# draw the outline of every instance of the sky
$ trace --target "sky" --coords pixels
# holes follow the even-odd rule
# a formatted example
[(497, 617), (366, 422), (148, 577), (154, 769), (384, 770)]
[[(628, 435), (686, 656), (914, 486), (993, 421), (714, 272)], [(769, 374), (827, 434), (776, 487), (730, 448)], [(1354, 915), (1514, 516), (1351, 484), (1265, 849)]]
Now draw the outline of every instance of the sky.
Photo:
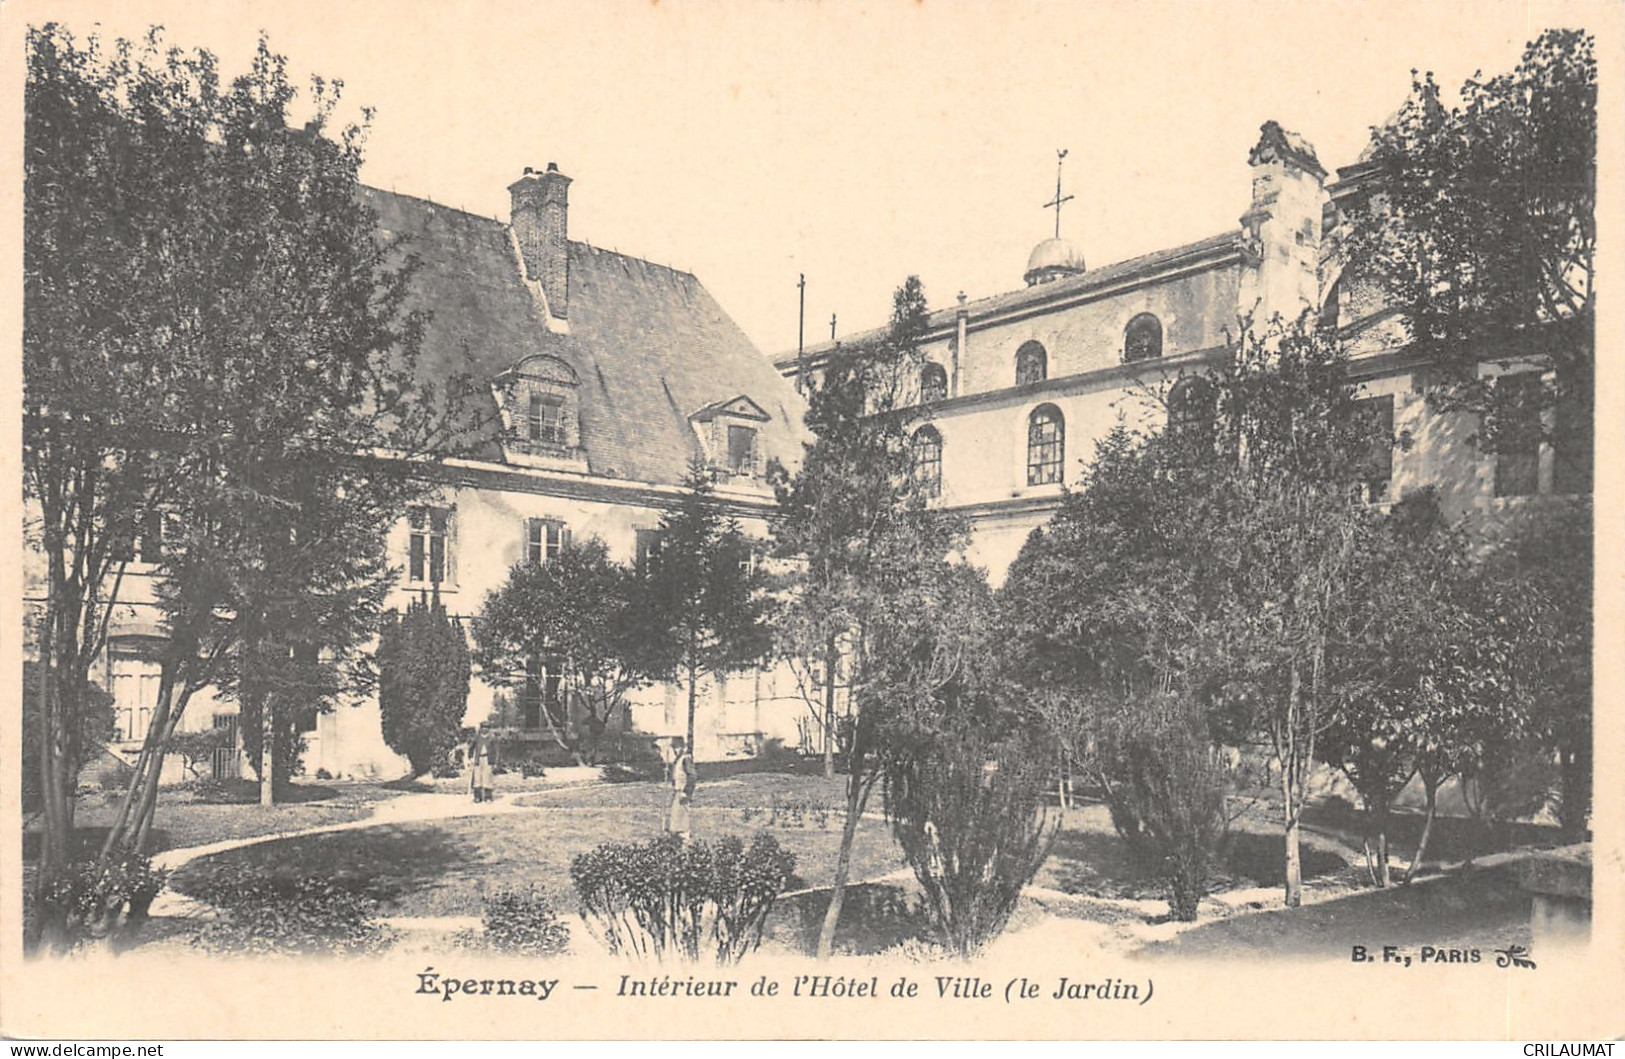
[(1514, 66), (1523, 44), (1548, 25), (1589, 25), (1615, 13), (1599, 4), (1322, 2), (958, 3), (931, 0), (801, 3), (440, 0), (79, 4), (18, 1), (7, 15), (127, 37), (160, 22), (170, 44), (211, 49), (227, 72), (242, 71), (262, 30), (296, 73), (344, 80), (344, 115), (374, 108), (362, 178), (368, 183), (506, 220), (509, 185), (526, 167), (555, 162), (570, 176), (570, 237), (693, 272), (768, 356), (794, 351), (798, 338), (798, 276), (806, 274), (806, 342), (828, 339), (832, 312), (842, 334), (885, 322), (893, 288), (918, 273), (934, 308), (1019, 287), (1029, 251), (1052, 232), (1057, 149), (1067, 149), (1062, 229), (1094, 267), (1233, 229), (1250, 196), (1246, 156), (1269, 118), (1308, 138), (1329, 170), (1354, 161), (1374, 125), (1402, 103), (1413, 69), (1433, 70), (1445, 85)]

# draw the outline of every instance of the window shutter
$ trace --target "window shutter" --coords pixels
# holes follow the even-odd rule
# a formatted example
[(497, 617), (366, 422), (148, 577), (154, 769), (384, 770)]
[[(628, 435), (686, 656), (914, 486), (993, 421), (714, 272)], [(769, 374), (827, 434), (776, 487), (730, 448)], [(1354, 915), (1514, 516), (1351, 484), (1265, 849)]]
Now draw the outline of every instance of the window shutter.
[(571, 545), (571, 532), (568, 525), (561, 523), (559, 531), (560, 546), (561, 550), (568, 549)]
[(523, 521), (520, 554), (520, 562), (531, 562), (531, 542), (534, 536), (539, 520), (532, 518), (528, 518)]
[(446, 510), (443, 578), (446, 584), (455, 586), (457, 582), (457, 528), (456, 507), (451, 507)]

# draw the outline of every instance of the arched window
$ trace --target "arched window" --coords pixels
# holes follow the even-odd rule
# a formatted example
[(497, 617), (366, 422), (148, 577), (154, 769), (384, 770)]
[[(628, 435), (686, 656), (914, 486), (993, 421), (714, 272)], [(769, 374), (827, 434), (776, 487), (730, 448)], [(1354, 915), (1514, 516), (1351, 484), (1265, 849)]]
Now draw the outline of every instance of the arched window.
[(1193, 376), (1182, 378), (1171, 387), (1167, 395), (1168, 418), (1168, 430), (1174, 435), (1198, 439), (1209, 436), (1215, 413), (1215, 396), (1212, 385), (1204, 378)]
[(925, 403), (943, 400), (947, 397), (948, 388), (946, 371), (943, 366), (935, 363), (928, 363), (921, 369), (920, 384), (920, 402)]
[(1064, 418), (1055, 406), (1046, 404), (1034, 409), (1029, 418), (1027, 456), (1027, 480), (1029, 486), (1060, 483), (1062, 479), (1065, 443)]
[(1162, 353), (1163, 336), (1161, 323), (1155, 315), (1148, 313), (1142, 313), (1131, 319), (1125, 329), (1124, 348), (1124, 362), (1132, 362), (1160, 357)]
[(1043, 381), (1047, 378), (1047, 355), (1044, 347), (1038, 341), (1028, 341), (1019, 348), (1016, 355), (1016, 371), (1015, 382), (1017, 387)]
[(927, 498), (936, 498), (941, 495), (942, 481), (942, 437), (934, 427), (927, 425), (917, 429), (911, 440), (912, 472), (914, 482)]

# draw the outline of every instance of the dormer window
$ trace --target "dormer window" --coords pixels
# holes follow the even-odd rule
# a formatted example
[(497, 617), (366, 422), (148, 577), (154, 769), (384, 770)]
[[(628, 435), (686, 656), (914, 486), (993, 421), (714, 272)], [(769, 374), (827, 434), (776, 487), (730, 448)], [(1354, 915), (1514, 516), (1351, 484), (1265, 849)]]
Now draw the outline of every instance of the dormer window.
[(753, 427), (730, 424), (727, 429), (728, 433), (728, 469), (731, 474), (740, 475), (754, 475), (756, 465), (757, 431)]
[(567, 455), (580, 448), (578, 382), (575, 370), (559, 358), (537, 355), (522, 362), (504, 378), (506, 385), (510, 444), (519, 451), (540, 455)]
[(526, 432), (529, 440), (534, 443), (556, 446), (566, 445), (564, 425), (564, 399), (556, 394), (531, 393), (529, 397), (529, 405), (526, 424)]
[(759, 477), (764, 471), (763, 455), (761, 449), (761, 428), (770, 418), (758, 404), (743, 394), (724, 401), (712, 402), (689, 417), (713, 474), (737, 477)]

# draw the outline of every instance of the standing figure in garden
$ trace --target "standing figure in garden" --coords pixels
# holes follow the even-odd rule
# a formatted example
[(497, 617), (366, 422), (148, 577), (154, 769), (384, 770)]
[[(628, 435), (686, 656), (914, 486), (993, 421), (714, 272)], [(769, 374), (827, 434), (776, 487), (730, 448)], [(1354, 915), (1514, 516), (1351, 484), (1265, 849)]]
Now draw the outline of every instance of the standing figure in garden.
[(482, 723), (470, 743), (468, 758), (470, 769), (470, 786), (476, 803), (492, 801), (492, 789), (494, 785), (494, 743), (487, 723)]
[(669, 773), (671, 792), (666, 827), (667, 831), (687, 839), (691, 830), (690, 803), (695, 783), (694, 763), (683, 738), (678, 737), (671, 740), (669, 752), (670, 756)]

